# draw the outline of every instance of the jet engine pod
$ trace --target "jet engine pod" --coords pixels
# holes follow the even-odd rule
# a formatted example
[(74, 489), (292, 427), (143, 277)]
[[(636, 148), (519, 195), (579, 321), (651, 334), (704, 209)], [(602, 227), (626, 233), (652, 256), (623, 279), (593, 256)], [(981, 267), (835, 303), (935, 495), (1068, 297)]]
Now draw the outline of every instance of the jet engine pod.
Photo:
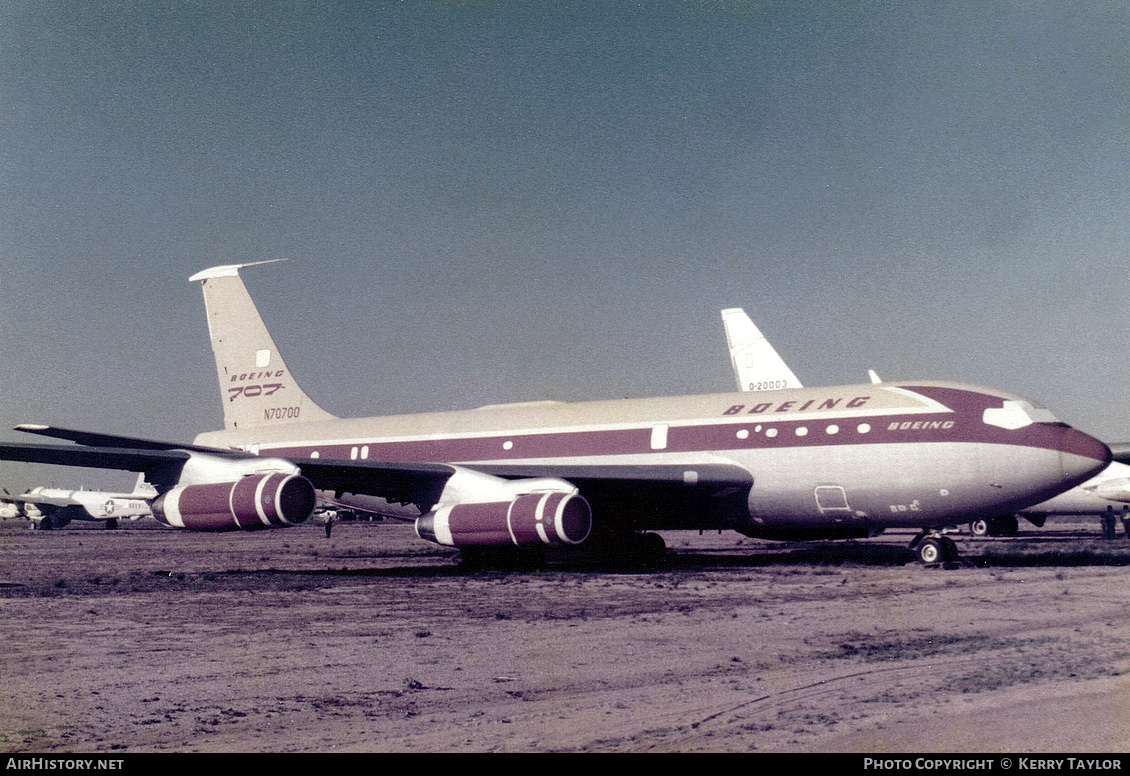
[(578, 545), (588, 537), (592, 526), (591, 507), (580, 495), (556, 492), (522, 494), (510, 502), (467, 503), (441, 508), (416, 520), (416, 532), (421, 538), (447, 546), (460, 547), (493, 547), (516, 546), (521, 547)]
[(312, 484), (305, 478), (292, 474), (275, 473), (245, 476), (239, 481), (174, 487), (153, 502), (152, 511), (160, 521), (174, 527), (205, 531), (249, 530), (289, 526), (304, 523), (312, 513), (315, 505), (315, 493)]

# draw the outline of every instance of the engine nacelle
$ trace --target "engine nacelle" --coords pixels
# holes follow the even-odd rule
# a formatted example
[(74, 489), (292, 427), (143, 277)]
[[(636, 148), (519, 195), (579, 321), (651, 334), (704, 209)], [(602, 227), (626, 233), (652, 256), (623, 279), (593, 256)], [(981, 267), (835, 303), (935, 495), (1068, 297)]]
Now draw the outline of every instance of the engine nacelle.
[(591, 508), (584, 498), (574, 493), (542, 492), (521, 495), (509, 502), (463, 503), (438, 509), (416, 520), (416, 533), (421, 538), (443, 545), (456, 547), (553, 546), (578, 545), (588, 537), (592, 526)]
[(314, 486), (306, 479), (295, 474), (275, 473), (250, 475), (233, 482), (175, 486), (152, 503), (153, 514), (162, 522), (173, 527), (204, 531), (250, 530), (298, 525), (306, 521), (315, 508)]

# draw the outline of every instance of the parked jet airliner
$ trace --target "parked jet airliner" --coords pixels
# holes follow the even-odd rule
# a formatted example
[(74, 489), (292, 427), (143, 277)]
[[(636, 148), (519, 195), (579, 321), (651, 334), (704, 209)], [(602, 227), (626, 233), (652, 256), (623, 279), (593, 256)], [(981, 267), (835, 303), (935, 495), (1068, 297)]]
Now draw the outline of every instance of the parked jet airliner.
[(202, 284), (224, 410), (224, 430), (202, 433), (189, 445), (39, 426), (20, 426), (23, 430), (78, 442), (79, 446), (0, 443), (0, 459), (142, 471), (161, 494), (151, 505), (158, 519), (178, 527), (213, 530), (291, 525), (307, 520), (320, 492), (380, 514), (413, 519), (422, 538), (471, 552), (485, 548), (577, 548), (593, 543), (663, 545), (653, 530), (732, 529), (751, 536), (773, 538), (863, 537), (893, 526), (923, 529), (916, 546), (922, 561), (940, 560), (949, 548), (933, 529), (1038, 503), (1085, 480), (1108, 464), (1111, 451), (1099, 441), (1059, 422), (1048, 410), (1012, 393), (948, 382), (921, 381), (663, 398), (583, 402), (542, 401), (449, 412), (351, 419), (336, 418), (312, 402), (286, 366), (238, 274), (247, 264), (212, 267), (189, 279)]

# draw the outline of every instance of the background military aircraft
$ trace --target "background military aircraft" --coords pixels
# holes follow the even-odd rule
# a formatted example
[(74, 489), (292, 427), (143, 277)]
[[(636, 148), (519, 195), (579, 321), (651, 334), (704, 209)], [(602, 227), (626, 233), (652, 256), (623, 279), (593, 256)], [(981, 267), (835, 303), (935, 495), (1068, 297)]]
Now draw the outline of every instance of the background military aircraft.
[(133, 492), (129, 493), (66, 489), (38, 486), (18, 495), (6, 495), (0, 499), (0, 516), (6, 519), (22, 517), (31, 521), (33, 528), (45, 530), (62, 527), (73, 521), (88, 521), (101, 522), (108, 528), (116, 528), (121, 520), (131, 521), (152, 515), (151, 502), (158, 494), (155, 489), (144, 482), (144, 477), (140, 476)]

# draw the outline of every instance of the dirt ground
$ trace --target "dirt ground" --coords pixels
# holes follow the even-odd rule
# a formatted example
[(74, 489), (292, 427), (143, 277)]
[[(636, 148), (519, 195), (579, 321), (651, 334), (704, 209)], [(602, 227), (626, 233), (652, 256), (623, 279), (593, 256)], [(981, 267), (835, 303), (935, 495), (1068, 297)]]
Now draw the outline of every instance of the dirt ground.
[(405, 524), (339, 523), (328, 540), (320, 524), (255, 534), (193, 534), (135, 524), (113, 531), (78, 525), (44, 533), (15, 521), (0, 525), (1, 750), (8, 752), (531, 752), (535, 751), (1010, 752), (1127, 752), (1130, 748), (1130, 541), (1101, 541), (1097, 523), (1027, 529), (1012, 539), (956, 538), (968, 563), (950, 570), (911, 563), (906, 533), (847, 543), (773, 544), (726, 534), (667, 533), (672, 565), (655, 573), (602, 567), (477, 572), (459, 567), (457, 554), (419, 541)]

